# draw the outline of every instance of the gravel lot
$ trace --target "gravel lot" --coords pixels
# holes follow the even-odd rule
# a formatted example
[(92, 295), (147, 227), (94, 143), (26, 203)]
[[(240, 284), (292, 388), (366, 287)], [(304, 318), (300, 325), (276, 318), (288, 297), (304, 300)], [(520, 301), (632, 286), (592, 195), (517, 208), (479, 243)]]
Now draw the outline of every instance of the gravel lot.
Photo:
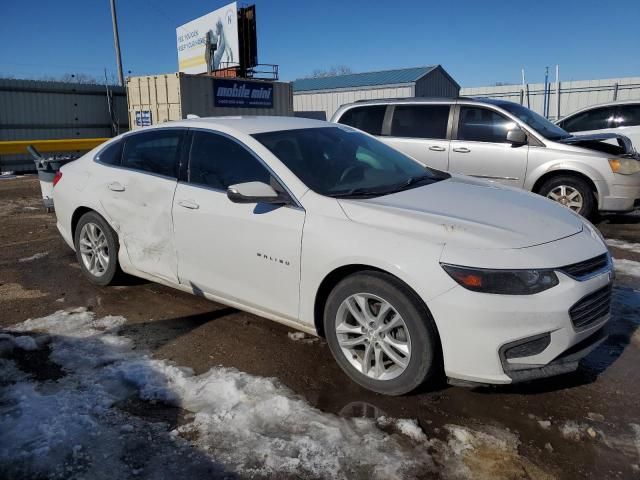
[(43, 212), (36, 176), (0, 180), (0, 432), (0, 477), (5, 478), (237, 478), (468, 478), (640, 478), (640, 266), (640, 215), (607, 216), (597, 225), (609, 241), (618, 269), (609, 339), (573, 374), (525, 385), (470, 389), (444, 386), (399, 398), (384, 397), (361, 389), (340, 372), (324, 341), (303, 336), (273, 322), (152, 283), (133, 280), (122, 286), (96, 288), (83, 279), (74, 254), (57, 233), (54, 215)]

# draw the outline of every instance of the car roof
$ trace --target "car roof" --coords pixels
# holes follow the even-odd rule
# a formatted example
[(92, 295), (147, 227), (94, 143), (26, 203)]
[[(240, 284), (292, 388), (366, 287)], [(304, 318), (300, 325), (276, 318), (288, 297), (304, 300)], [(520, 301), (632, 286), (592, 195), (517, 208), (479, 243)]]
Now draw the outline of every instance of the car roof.
[(383, 104), (416, 104), (422, 103), (426, 104), (433, 103), (452, 103), (469, 102), (481, 104), (490, 104), (498, 106), (517, 103), (505, 100), (480, 97), (469, 97), (462, 96), (458, 97), (416, 97), (394, 98), (368, 99), (359, 100), (342, 106), (341, 108), (357, 106)]
[(618, 100), (616, 101), (606, 102), (587, 106), (574, 111), (566, 115), (562, 120), (575, 115), (576, 114), (595, 109), (604, 107), (622, 105), (636, 104), (640, 105), (640, 100)]
[(252, 134), (286, 130), (310, 128), (335, 127), (335, 124), (323, 121), (304, 118), (279, 116), (222, 116), (220, 117), (212, 117), (192, 118), (184, 120), (172, 121), (157, 125), (151, 128), (176, 127), (178, 126), (183, 127), (221, 129), (230, 129), (250, 135)]

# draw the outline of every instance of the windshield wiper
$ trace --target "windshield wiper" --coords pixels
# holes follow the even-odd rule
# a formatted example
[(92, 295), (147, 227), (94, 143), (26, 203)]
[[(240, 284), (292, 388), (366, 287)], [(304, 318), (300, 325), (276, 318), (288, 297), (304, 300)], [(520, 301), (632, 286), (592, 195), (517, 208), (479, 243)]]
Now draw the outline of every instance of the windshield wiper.
[(402, 183), (396, 184), (384, 189), (355, 188), (347, 191), (331, 194), (332, 197), (339, 198), (344, 198), (348, 197), (355, 198), (363, 198), (379, 196), (395, 193), (406, 189), (423, 182), (434, 183), (443, 179), (439, 177), (431, 175), (419, 175), (421, 176), (411, 177)]

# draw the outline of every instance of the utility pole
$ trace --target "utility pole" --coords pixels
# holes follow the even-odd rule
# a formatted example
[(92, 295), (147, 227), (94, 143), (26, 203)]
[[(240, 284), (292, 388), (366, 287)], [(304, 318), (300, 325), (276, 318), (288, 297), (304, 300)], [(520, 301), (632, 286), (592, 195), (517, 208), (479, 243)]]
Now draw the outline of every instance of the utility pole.
[(115, 0), (110, 0), (111, 11), (115, 50), (118, 74), (119, 85), (124, 87), (124, 79), (123, 75), (120, 48), (117, 20), (116, 11)]

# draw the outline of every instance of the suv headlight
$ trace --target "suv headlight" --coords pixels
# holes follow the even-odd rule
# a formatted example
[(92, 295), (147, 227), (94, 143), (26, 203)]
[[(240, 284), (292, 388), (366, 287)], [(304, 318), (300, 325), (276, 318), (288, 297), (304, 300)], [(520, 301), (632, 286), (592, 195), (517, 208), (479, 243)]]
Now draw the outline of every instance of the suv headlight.
[(640, 172), (640, 161), (634, 159), (628, 158), (612, 158), (607, 160), (608, 161), (612, 171), (619, 174), (628, 175), (634, 174)]
[(535, 294), (556, 286), (559, 282), (558, 278), (553, 270), (543, 269), (517, 270), (491, 269), (484, 269), (445, 264), (441, 264), (443, 269), (460, 285), (469, 290), (478, 292), (508, 295), (526, 295)]

